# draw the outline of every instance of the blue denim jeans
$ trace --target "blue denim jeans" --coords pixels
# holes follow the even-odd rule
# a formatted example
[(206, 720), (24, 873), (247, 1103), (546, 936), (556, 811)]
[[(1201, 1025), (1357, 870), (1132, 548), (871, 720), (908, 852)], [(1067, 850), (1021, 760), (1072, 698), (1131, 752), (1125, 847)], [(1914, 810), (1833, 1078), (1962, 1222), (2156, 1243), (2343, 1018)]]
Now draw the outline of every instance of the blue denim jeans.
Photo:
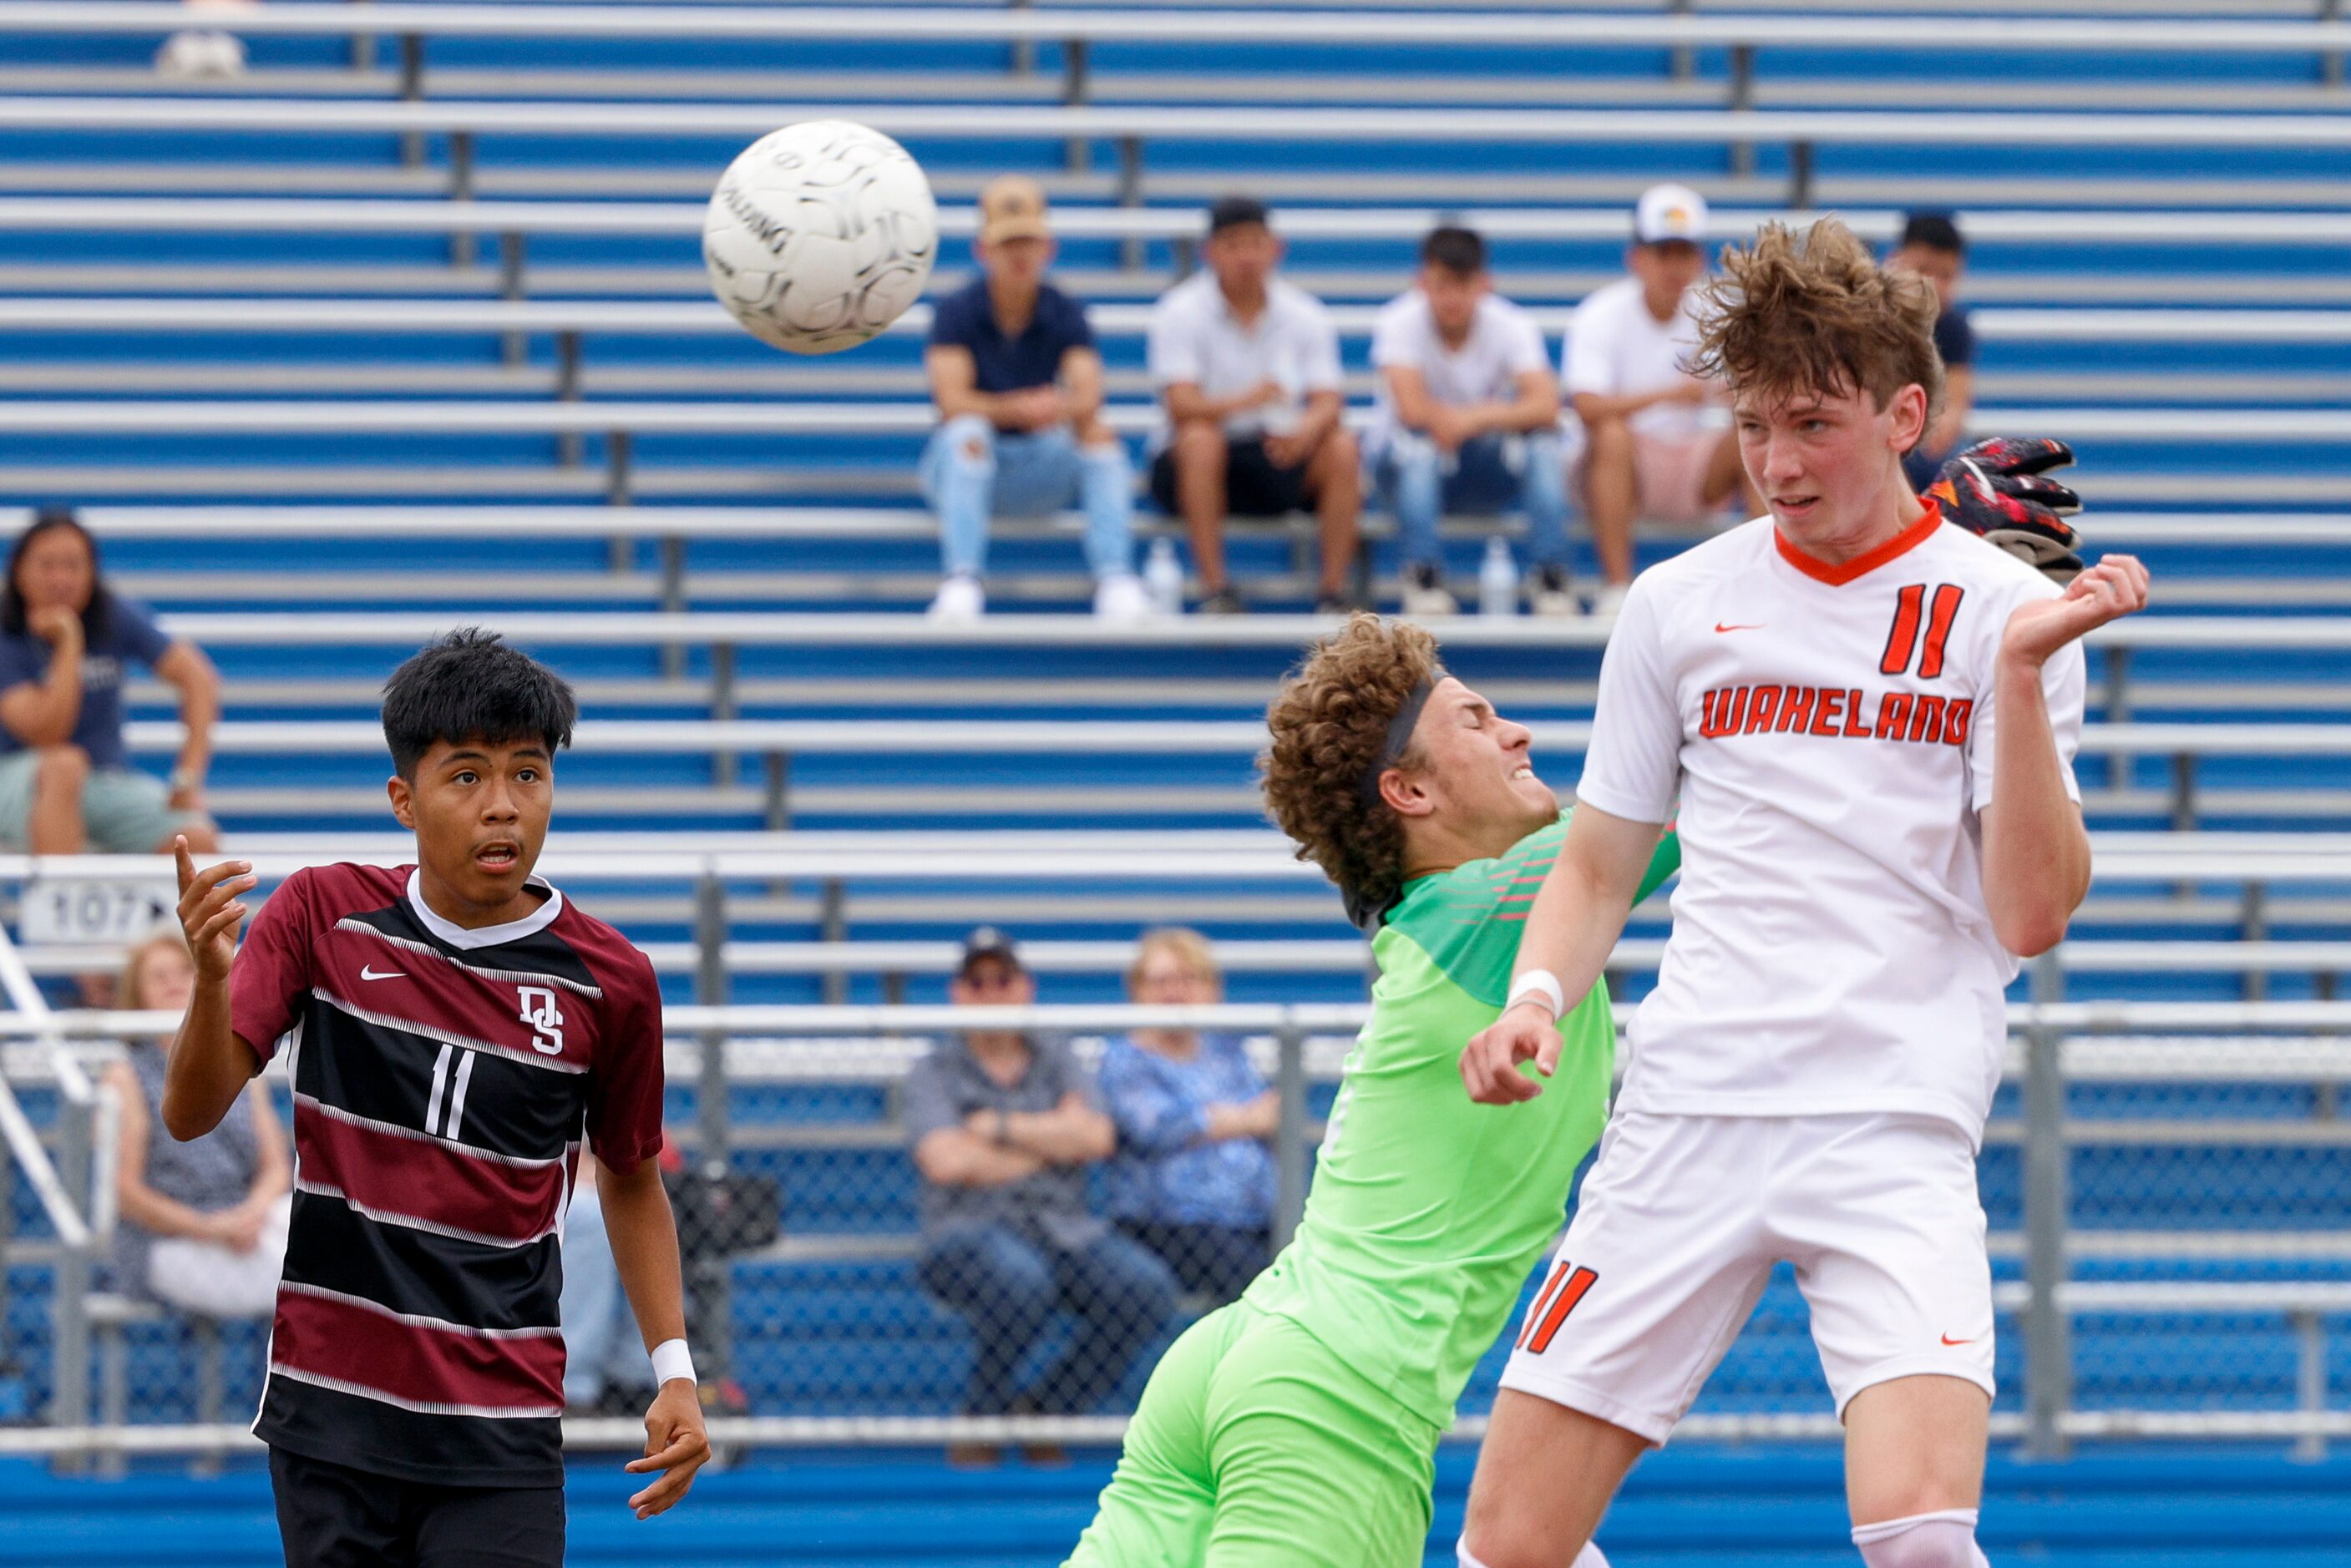
[(1376, 477), (1386, 504), (1397, 517), (1400, 560), (1406, 565), (1437, 565), (1443, 560), (1437, 528), (1444, 512), (1494, 514), (1518, 505), (1526, 514), (1531, 565), (1565, 566), (1569, 561), (1566, 485), (1562, 441), (1556, 431), (1540, 431), (1520, 437), (1489, 434), (1468, 441), (1448, 458), (1426, 435), (1399, 428), (1380, 456)]
[(1067, 1349), (1039, 1376), (1030, 1393), (1034, 1407), (1046, 1415), (1092, 1411), (1120, 1383), (1135, 1360), (1168, 1323), (1177, 1285), (1165, 1263), (1133, 1239), (1108, 1230), (1090, 1245), (1071, 1251), (1047, 1247), (1004, 1225), (953, 1231), (927, 1243), (917, 1275), (929, 1293), (969, 1322), (974, 1342), (974, 1363), (967, 1401), (967, 1414), (1000, 1415), (1013, 1407), (1019, 1368), (1048, 1328), (1056, 1307), (1067, 1308), (1076, 1319)]
[(567, 1405), (590, 1406), (610, 1387), (653, 1389), (654, 1384), (651, 1365), (621, 1281), (597, 1193), (590, 1179), (582, 1182), (566, 1220), (562, 1247), (563, 1276), (559, 1314), (566, 1352), (564, 1387)]
[(1090, 568), (1098, 578), (1132, 572), (1133, 472), (1122, 444), (1081, 448), (1067, 427), (1034, 433), (1000, 432), (985, 419), (967, 414), (947, 421), (935, 432), (920, 462), (919, 477), (923, 493), (941, 522), (943, 564), (947, 574), (980, 576), (985, 571), (989, 521), (993, 516), (1030, 517), (1049, 514), (1076, 503), (1086, 517), (1085, 552)]

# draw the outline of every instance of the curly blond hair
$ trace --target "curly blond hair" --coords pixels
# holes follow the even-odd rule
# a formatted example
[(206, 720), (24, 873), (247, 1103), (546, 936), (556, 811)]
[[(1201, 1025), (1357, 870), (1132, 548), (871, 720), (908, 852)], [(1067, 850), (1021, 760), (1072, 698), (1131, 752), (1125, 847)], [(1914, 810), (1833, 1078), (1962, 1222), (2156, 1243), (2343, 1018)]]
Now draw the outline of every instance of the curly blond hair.
[[(1404, 836), (1400, 819), (1384, 803), (1364, 804), (1362, 782), (1383, 752), (1389, 726), (1418, 684), (1442, 677), (1437, 645), (1421, 628), (1359, 612), (1341, 629), (1312, 647), (1301, 666), (1287, 679), (1267, 711), (1271, 745), (1259, 760), (1264, 794), (1276, 824), (1297, 844), (1296, 857), (1314, 863), (1355, 903), (1377, 909), (1391, 901), (1403, 880)], [(1409, 746), (1397, 765), (1418, 765)]]
[(1757, 392), (1768, 402), (1866, 391), (1881, 410), (1903, 387), (1917, 383), (1928, 393), (1927, 425), (1931, 425), (1944, 401), (1944, 369), (1932, 337), (1939, 305), (1932, 285), (1917, 275), (1881, 267), (1862, 241), (1835, 218), (1822, 218), (1800, 234), (1779, 223), (1765, 223), (1750, 247), (1725, 249), (1721, 270), (1703, 288), (1698, 347), (1689, 367), (1701, 377), (1722, 376), (1734, 393)]

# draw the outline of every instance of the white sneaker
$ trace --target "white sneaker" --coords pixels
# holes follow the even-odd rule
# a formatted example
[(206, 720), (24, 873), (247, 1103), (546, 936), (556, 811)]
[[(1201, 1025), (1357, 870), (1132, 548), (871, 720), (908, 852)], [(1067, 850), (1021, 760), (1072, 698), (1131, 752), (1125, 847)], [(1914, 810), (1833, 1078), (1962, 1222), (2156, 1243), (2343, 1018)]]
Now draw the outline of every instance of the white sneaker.
[(193, 78), (234, 77), (244, 72), (246, 59), (243, 43), (232, 35), (219, 31), (190, 29), (172, 35), (158, 51), (154, 63), (159, 73), (168, 77)]
[(1141, 579), (1132, 573), (1103, 577), (1098, 582), (1093, 601), (1093, 613), (1098, 619), (1112, 625), (1129, 625), (1155, 617), (1160, 612)]
[(1628, 590), (1627, 586), (1611, 583), (1603, 586), (1594, 593), (1591, 612), (1594, 618), (1612, 619), (1619, 613)]
[(980, 581), (971, 576), (955, 576), (943, 581), (927, 612), (927, 618), (934, 623), (957, 625), (976, 623), (984, 618), (985, 596)]
[(1436, 570), (1426, 566), (1406, 567), (1403, 579), (1401, 611), (1404, 616), (1413, 618), (1453, 616), (1458, 613), (1458, 602), (1444, 587)]
[(1583, 613), (1583, 606), (1573, 591), (1572, 581), (1563, 571), (1552, 566), (1540, 571), (1530, 587), (1529, 604), (1531, 613), (1538, 617), (1557, 618), (1575, 617)]

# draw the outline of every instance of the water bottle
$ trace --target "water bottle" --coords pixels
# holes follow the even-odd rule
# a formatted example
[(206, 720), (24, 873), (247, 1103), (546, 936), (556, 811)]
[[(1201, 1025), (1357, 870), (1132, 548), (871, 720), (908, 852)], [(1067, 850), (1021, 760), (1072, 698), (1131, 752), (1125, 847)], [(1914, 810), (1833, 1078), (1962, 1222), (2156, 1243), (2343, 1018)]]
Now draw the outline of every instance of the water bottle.
[(1507, 541), (1499, 535), (1489, 537), (1479, 578), (1479, 598), (1480, 614), (1489, 617), (1510, 617), (1517, 612), (1520, 580), (1519, 575)]
[(1143, 576), (1146, 592), (1155, 609), (1163, 615), (1176, 616), (1182, 614), (1185, 582), (1185, 574), (1171, 539), (1162, 536), (1153, 540)]

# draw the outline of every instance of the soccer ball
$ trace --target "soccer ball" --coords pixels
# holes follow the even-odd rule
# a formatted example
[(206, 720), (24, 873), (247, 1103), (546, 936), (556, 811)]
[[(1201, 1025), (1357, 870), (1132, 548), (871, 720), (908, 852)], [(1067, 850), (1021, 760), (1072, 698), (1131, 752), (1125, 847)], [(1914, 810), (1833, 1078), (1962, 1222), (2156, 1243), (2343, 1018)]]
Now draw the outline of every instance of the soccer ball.
[(896, 141), (866, 127), (844, 120), (818, 120), (790, 126), (764, 136), (733, 160), (708, 204), (702, 249), (716, 297), (746, 329), (774, 347), (799, 354), (829, 354), (863, 343), (887, 327), (922, 294), (938, 248), (936, 206), (922, 168)]

